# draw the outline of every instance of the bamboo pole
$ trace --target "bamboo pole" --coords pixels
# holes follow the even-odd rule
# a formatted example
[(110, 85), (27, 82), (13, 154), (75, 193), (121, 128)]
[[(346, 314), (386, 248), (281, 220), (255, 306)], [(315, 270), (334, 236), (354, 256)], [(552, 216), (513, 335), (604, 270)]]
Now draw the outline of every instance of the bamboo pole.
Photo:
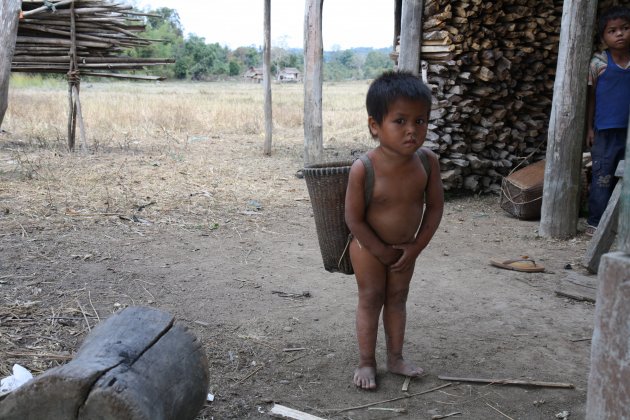
[(272, 113), (271, 71), (270, 59), (271, 53), (271, 43), (270, 39), (271, 27), (271, 0), (265, 0), (264, 5), (264, 48), (263, 71), (264, 108), (265, 122), (265, 137), (263, 154), (268, 156), (271, 155), (272, 143), (272, 128), (273, 124)]
[[(69, 89), (69, 110), (68, 133), (68, 146), (70, 151), (74, 151), (75, 147), (77, 112), (77, 106), (80, 78), (79, 72), (76, 66), (76, 38), (74, 13), (71, 14), (70, 48), (69, 57), (70, 55), (69, 66), (69, 70), (67, 74)], [(70, 6), (72, 11), (74, 10), (74, 0), (71, 0)]]
[(305, 5), (304, 38), (304, 62), (305, 68), (304, 75), (304, 160), (306, 165), (321, 161), (323, 157), (323, 132), (322, 109), (323, 61), (322, 16), (323, 0), (306, 0)]

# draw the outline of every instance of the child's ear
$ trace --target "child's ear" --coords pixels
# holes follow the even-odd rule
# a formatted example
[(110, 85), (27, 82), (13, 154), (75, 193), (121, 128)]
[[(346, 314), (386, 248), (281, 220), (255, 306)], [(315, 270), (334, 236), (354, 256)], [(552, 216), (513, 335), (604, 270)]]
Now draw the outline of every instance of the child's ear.
[(376, 137), (378, 133), (378, 124), (374, 118), (370, 116), (368, 118), (368, 125), (370, 132), (373, 137)]

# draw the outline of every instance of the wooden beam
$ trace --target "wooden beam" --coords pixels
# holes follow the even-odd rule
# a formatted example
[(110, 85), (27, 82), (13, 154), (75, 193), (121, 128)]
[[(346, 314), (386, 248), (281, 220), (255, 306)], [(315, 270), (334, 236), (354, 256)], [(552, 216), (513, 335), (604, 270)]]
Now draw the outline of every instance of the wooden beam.
[(403, 0), (402, 5), (401, 30), (400, 41), (400, 53), (398, 61), (398, 66), (399, 70), (411, 71), (414, 74), (419, 74), (420, 66), (420, 53), (422, 34), (422, 22), (423, 0)]
[(617, 239), (618, 249), (628, 255), (630, 255), (630, 130), (628, 130), (628, 135), (626, 145), (626, 151), (624, 173), (627, 174), (623, 179), (623, 184), (620, 199), (620, 213)]
[(272, 128), (273, 124), (272, 107), (271, 76), (271, 67), (270, 63), (271, 51), (271, 0), (264, 0), (264, 45), (263, 68), (264, 111), (265, 121), (265, 137), (263, 154), (268, 156), (271, 155), (272, 143)]
[(597, 3), (591, 0), (564, 1), (560, 38), (560, 43), (548, 137), (541, 217), (539, 232), (542, 237), (565, 238), (574, 236), (577, 231), (582, 148), (584, 136), (584, 119), (586, 107), (586, 83), (588, 66), (590, 59)]
[(630, 256), (620, 251), (603, 255), (598, 275), (599, 283), (594, 321), (594, 328), (591, 346), (591, 363), (588, 381), (585, 419), (630, 419), (630, 384), (628, 380), (630, 361), (630, 330), (627, 323), (630, 318), (630, 292), (628, 280), (630, 269)]
[(323, 0), (305, 0), (304, 40), (304, 143), (304, 157), (305, 165), (320, 162), (323, 157), (323, 129), (322, 106), (323, 64), (322, 14), (323, 6)]
[[(594, 235), (590, 241), (582, 261), (583, 265), (592, 273), (597, 273), (600, 262), (602, 256), (609, 251), (615, 239), (617, 232), (619, 217), (619, 203), (622, 191), (623, 180), (619, 180), (614, 188), (605, 210), (601, 217), (600, 221)], [(621, 161), (616, 172), (616, 176), (623, 175), (621, 169), (626, 162)]]
[(21, 8), (21, 0), (3, 0), (0, 4), (0, 128), (8, 106), (8, 94), (12, 59), (16, 43), (20, 10)]

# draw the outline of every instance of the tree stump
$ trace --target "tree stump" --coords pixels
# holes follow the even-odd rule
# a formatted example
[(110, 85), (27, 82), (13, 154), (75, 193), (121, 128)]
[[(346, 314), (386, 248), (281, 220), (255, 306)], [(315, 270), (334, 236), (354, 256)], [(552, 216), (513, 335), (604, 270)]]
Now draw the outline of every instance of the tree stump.
[(209, 379), (207, 359), (201, 344), (183, 325), (176, 323), (171, 315), (156, 309), (144, 307), (129, 307), (105, 320), (88, 335), (72, 361), (65, 365), (54, 368), (33, 379), (7, 396), (0, 403), (0, 418), (7, 420), (53, 419), (128, 419), (132, 420), (194, 419), (206, 400)]

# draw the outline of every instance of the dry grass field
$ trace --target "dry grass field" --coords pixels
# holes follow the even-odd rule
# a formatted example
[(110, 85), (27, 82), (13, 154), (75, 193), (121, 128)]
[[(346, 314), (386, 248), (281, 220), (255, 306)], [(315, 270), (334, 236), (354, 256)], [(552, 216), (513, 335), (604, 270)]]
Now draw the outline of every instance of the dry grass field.
[[(22, 213), (49, 218), (56, 213), (111, 213), (124, 212), (153, 200), (157, 205), (151, 211), (158, 208), (170, 214), (181, 212), (182, 192), (187, 188), (208, 193), (186, 197), (185, 214), (172, 215), (175, 223), (198, 223), (197, 217), (204, 213), (203, 220), (211, 219), (213, 212), (221, 212), (224, 206), (235, 206), (252, 197), (266, 198), (278, 176), (275, 165), (290, 165), (293, 172), (300, 167), (303, 141), (302, 114), (302, 85), (292, 84), (275, 85), (273, 93), (274, 134), (272, 158), (262, 158), (262, 144), (264, 140), (263, 98), (260, 85), (244, 83), (168, 84), (83, 83), (81, 97), (87, 137), (86, 153), (82, 153), (82, 142), (77, 138), (78, 153), (72, 157), (67, 151), (67, 93), (63, 85), (13, 89), (10, 95), (10, 108), (2, 128), (10, 133), (4, 136), (5, 152), (0, 168), (16, 183), (28, 179), (28, 187), (12, 205), (11, 218), (17, 220)], [(341, 85), (327, 88), (324, 119), (327, 148), (342, 150), (342, 146), (369, 147), (363, 104), (367, 82)], [(263, 162), (262, 166), (252, 165), (252, 159)], [(295, 198), (287, 195), (281, 199), (291, 201)], [(219, 205), (208, 207), (208, 201)], [(133, 188), (141, 181), (142, 188)]]
[[(171, 312), (204, 343), (210, 366), (210, 391), (217, 398), (200, 412), (199, 418), (267, 418), (272, 401), (325, 418), (354, 419), (425, 418), (457, 412), (465, 419), (551, 419), (566, 410), (576, 419), (583, 418), (594, 305), (555, 296), (555, 285), (572, 269), (583, 273), (579, 263), (587, 243), (584, 235), (568, 241), (547, 240), (537, 236), (537, 222), (518, 221), (501, 212), (497, 196), (449, 196), (440, 230), (418, 262), (409, 301), (407, 354), (429, 373), (411, 384), (408, 395), (401, 392), (403, 379), (379, 370), (377, 392), (362, 392), (350, 384), (357, 353), (354, 338), (355, 285), (352, 277), (323, 271), (306, 185), (295, 173), (303, 167), (302, 84), (273, 85), (273, 154), (262, 156), (264, 133), (262, 86), (244, 83), (126, 83), (82, 82), (81, 97), (87, 137), (85, 149), (77, 138), (77, 152), (71, 154), (66, 148), (67, 87), (62, 83), (18, 79), (12, 80), (8, 110), (0, 136), (0, 376), (7, 376), (16, 362), (37, 374), (71, 359), (87, 333), (102, 319), (128, 305), (148, 305)], [(367, 81), (324, 85), (323, 109), (326, 160), (344, 160), (375, 145), (367, 132), (364, 104)], [(445, 384), (437, 375), (534, 380), (573, 383), (575, 390), (455, 383), (441, 391), (412, 395)], [(517, 273), (490, 267), (489, 258), (529, 255), (547, 268), (545, 273)], [(383, 342), (379, 337), (379, 361), (383, 361)]]

